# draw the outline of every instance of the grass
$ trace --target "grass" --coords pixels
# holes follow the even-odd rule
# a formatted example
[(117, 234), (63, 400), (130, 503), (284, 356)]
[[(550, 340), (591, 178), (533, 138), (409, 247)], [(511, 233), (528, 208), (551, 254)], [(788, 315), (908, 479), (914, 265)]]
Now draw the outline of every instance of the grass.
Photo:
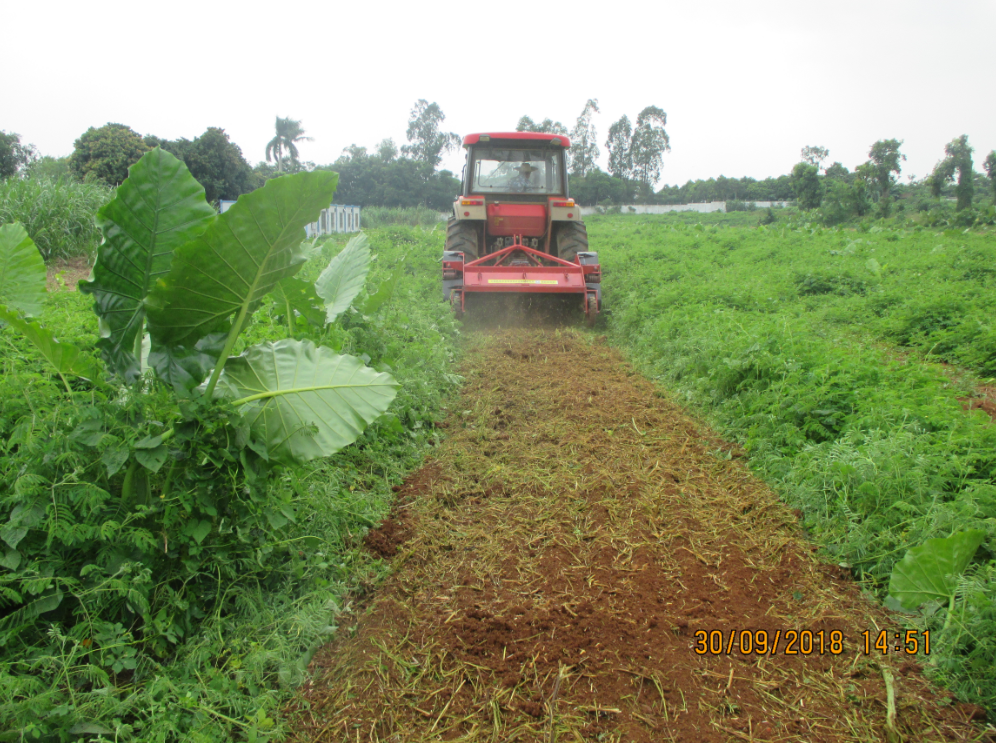
[(364, 229), (371, 229), (395, 226), (406, 226), (410, 227), (421, 226), (433, 226), (440, 222), (440, 212), (426, 207), (394, 208), (390, 207), (364, 207), (362, 211), (361, 220)]
[[(248, 580), (216, 586), (226, 611), (197, 618), (197, 632), (186, 636), (169, 658), (146, 653), (127, 627), (104, 628), (116, 637), (87, 637), (54, 629), (33, 645), (11, 644), (0, 650), (0, 729), (30, 736), (153, 741), (280, 740), (284, 729), (279, 709), (303, 676), (312, 653), (334, 631), (355, 600), (376, 584), (385, 567), (360, 548), (360, 537), (383, 517), (403, 476), (418, 465), (440, 436), (432, 424), (445, 395), (461, 381), (451, 372), (456, 326), (447, 308), (437, 301), (436, 238), (423, 230), (400, 227), (370, 234), (376, 258), (367, 287), (372, 291), (400, 265), (403, 269), (394, 297), (370, 318), (351, 311), (326, 332), (322, 342), (348, 353), (365, 354), (377, 369), (389, 368), (401, 386), (390, 412), (363, 433), (358, 441), (332, 457), (301, 468), (286, 468), (272, 485), (299, 515), (285, 533), (287, 543), (300, 543), (301, 549), (290, 550), (268, 586)], [(4, 491), (10, 492), (17, 477), (16, 442), (73, 416), (65, 396), (15, 333), (0, 330), (0, 426), (5, 454), (0, 471)], [(74, 291), (50, 294), (41, 322), (61, 337), (89, 350), (98, 333), (90, 298)], [(284, 337), (287, 328), (276, 304), (263, 303), (246, 335), (255, 340)], [(322, 253), (302, 270), (302, 278), (313, 278), (343, 246), (344, 238), (325, 242)], [(78, 392), (80, 406), (90, 403), (90, 392)], [(273, 562), (274, 554), (256, 557)]]
[(53, 179), (42, 177), (24, 177), (0, 181), (0, 223), (21, 222), (46, 261), (84, 257), (91, 260), (102, 238), (95, 221), (95, 215), (98, 209), (110, 200), (114, 190), (102, 185), (78, 182), (68, 177)]
[[(963, 580), (956, 619), (936, 648), (932, 670), (962, 696), (996, 710), (996, 580), (996, 526), (996, 426), (982, 412), (966, 413), (959, 399), (973, 394), (975, 381), (996, 375), (996, 331), (990, 310), (996, 302), (996, 235), (990, 231), (899, 229), (877, 226), (862, 232), (815, 228), (794, 222), (762, 228), (727, 227), (722, 221), (695, 223), (667, 217), (591, 218), (588, 231), (602, 261), (610, 333), (649, 374), (677, 392), (686, 403), (703, 411), (750, 452), (752, 465), (780, 490), (787, 503), (803, 511), (806, 525), (829, 556), (884, 594), (892, 568), (912, 546), (970, 528), (982, 528), (990, 536)], [(939, 630), (945, 613), (929, 605), (911, 621)], [(953, 382), (949, 370), (923, 360), (945, 360), (963, 369)]]
[[(693, 226), (700, 224), (705, 226), (720, 225), (727, 227), (754, 227), (767, 218), (768, 209), (758, 209), (751, 211), (711, 212), (703, 213), (691, 211), (675, 211), (657, 215), (649, 215), (633, 213), (594, 215), (586, 216), (585, 221), (588, 226), (597, 225), (603, 218), (621, 219), (620, 224), (638, 223), (648, 217), (673, 225)], [(777, 223), (783, 224), (797, 221), (800, 213), (796, 207), (780, 207), (771, 210)]]

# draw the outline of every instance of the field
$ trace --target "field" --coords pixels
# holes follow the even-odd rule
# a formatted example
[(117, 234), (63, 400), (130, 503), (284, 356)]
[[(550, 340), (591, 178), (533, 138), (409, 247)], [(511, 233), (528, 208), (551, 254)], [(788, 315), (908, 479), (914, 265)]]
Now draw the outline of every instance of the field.
[[(878, 223), (858, 230), (812, 227), (785, 211), (773, 225), (757, 226), (762, 213), (590, 217), (589, 235), (602, 260), (606, 313), (594, 331), (578, 330), (578, 314), (471, 317), (461, 329), (438, 300), (438, 259), (444, 235), (417, 214), (382, 213), (368, 233), (375, 260), (356, 307), (320, 331), (319, 342), (393, 374), (401, 386), (389, 411), (352, 445), (328, 458), (276, 471), (268, 495), (289, 508), (252, 533), (253, 554), (219, 540), (216, 558), (193, 547), (191, 585), (202, 586), (194, 603), (211, 609), (168, 654), (133, 627), (105, 623), (93, 634), (41, 618), (31, 631), (9, 636), (0, 671), (0, 718), (6, 727), (55, 736), (116, 736), (121, 740), (514, 740), (743, 740), (866, 741), (894, 733), (910, 740), (978, 740), (977, 722), (996, 707), (996, 573), (992, 549), (996, 511), (996, 327), (996, 236), (990, 231), (935, 230)], [(12, 491), (24, 467), (104, 467), (84, 460), (87, 436), (74, 409), (91, 404), (129, 408), (134, 401), (75, 381), (69, 392), (10, 327), (3, 329), (0, 429), (5, 443), (4, 487)], [(948, 603), (928, 602), (919, 611), (897, 613), (882, 607), (893, 569), (910, 549), (974, 528), (987, 535)], [(90, 353), (98, 332), (89, 297), (61, 287), (53, 273), (41, 323)], [(315, 331), (288, 317), (286, 304), (265, 300), (235, 348)], [(864, 653), (862, 633), (880, 628), (931, 636), (931, 654)], [(775, 632), (810, 631), (826, 647), (794, 655), (773, 648)], [(346, 242), (338, 238), (322, 244), (298, 276), (311, 283)], [(164, 397), (152, 395), (141, 412), (143, 432), (169, 411)], [(55, 508), (47, 531), (72, 547)], [(924, 675), (957, 693), (960, 703), (928, 684)], [(731, 646), (708, 647), (714, 632)]]
[[(590, 218), (589, 233), (603, 262), (606, 322), (593, 336), (563, 326), (529, 329), (530, 317), (471, 316), (461, 414), (450, 417), (451, 434), (431, 464), (406, 482), (391, 518), (366, 538), (369, 548), (394, 561), (395, 574), (351, 632), (315, 657), (316, 678), (302, 693), (296, 740), (339, 740), (351, 729), (370, 739), (493, 739), (710, 740), (955, 740), (977, 736), (966, 724), (993, 707), (994, 566), (986, 546), (957, 579), (949, 604), (928, 603), (915, 613), (881, 609), (893, 569), (911, 548), (975, 528), (992, 538), (994, 482), (992, 271), (996, 250), (992, 234), (875, 226), (862, 230), (828, 230), (794, 222), (761, 228), (739, 216), (702, 223), (678, 216)], [(847, 650), (795, 659), (771, 654), (759, 663), (757, 644), (788, 628), (842, 632)], [(933, 638), (930, 652), (865, 651), (860, 638), (886, 629), (905, 638)], [(952, 705), (923, 686), (919, 672), (956, 691), (967, 703)], [(605, 343), (617, 345), (659, 388), (648, 387)], [(718, 433), (680, 411), (679, 405), (712, 423)], [(780, 501), (747, 470), (774, 487)], [(703, 637), (723, 642), (704, 650)]]
[[(610, 332), (642, 369), (745, 446), (753, 467), (802, 513), (805, 526), (827, 555), (881, 593), (894, 566), (910, 547), (965, 529), (982, 528), (992, 537), (996, 502), (996, 433), (992, 424), (996, 334), (991, 309), (996, 299), (996, 234), (875, 227), (867, 231), (813, 229), (804, 223), (740, 229), (660, 221), (595, 219), (589, 228), (604, 257)], [(964, 695), (992, 708), (996, 699), (993, 597), (996, 589), (992, 552), (984, 548), (961, 584), (962, 610), (931, 670)], [(939, 616), (926, 614), (910, 619), (921, 626), (940, 626)]]

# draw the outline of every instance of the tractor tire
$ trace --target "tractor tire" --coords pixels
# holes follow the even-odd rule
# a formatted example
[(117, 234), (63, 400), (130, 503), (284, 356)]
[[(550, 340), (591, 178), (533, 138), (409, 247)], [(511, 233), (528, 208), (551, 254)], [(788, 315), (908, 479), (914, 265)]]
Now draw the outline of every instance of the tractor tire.
[(447, 230), (444, 250), (463, 252), (467, 262), (478, 259), (478, 232), (475, 224), (467, 221), (458, 221), (453, 217), (449, 217), (447, 224)]
[(575, 262), (578, 252), (587, 252), (589, 248), (589, 243), (585, 225), (581, 222), (568, 222), (561, 225), (556, 234), (556, 240), (557, 256), (564, 260)]

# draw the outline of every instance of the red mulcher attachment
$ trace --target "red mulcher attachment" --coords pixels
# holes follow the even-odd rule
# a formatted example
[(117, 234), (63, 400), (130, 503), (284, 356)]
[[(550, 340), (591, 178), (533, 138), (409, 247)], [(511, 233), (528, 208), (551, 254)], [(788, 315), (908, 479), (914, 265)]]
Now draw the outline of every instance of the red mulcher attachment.
[(466, 294), (477, 292), (580, 294), (588, 325), (595, 323), (601, 307), (600, 288), (601, 273), (596, 252), (581, 252), (577, 254), (577, 263), (564, 260), (523, 245), (520, 236), (515, 236), (513, 243), (492, 254), (465, 263), (465, 253), (445, 250), (442, 261), (444, 299), (450, 302), (455, 312), (460, 316), (464, 312)]

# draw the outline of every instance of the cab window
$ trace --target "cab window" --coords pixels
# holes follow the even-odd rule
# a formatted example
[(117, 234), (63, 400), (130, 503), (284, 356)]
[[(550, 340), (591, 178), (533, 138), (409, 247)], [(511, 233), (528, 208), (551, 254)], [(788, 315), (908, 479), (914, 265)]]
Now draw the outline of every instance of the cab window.
[(472, 167), (472, 191), (476, 193), (555, 194), (561, 192), (560, 152), (532, 149), (521, 149), (475, 148)]

